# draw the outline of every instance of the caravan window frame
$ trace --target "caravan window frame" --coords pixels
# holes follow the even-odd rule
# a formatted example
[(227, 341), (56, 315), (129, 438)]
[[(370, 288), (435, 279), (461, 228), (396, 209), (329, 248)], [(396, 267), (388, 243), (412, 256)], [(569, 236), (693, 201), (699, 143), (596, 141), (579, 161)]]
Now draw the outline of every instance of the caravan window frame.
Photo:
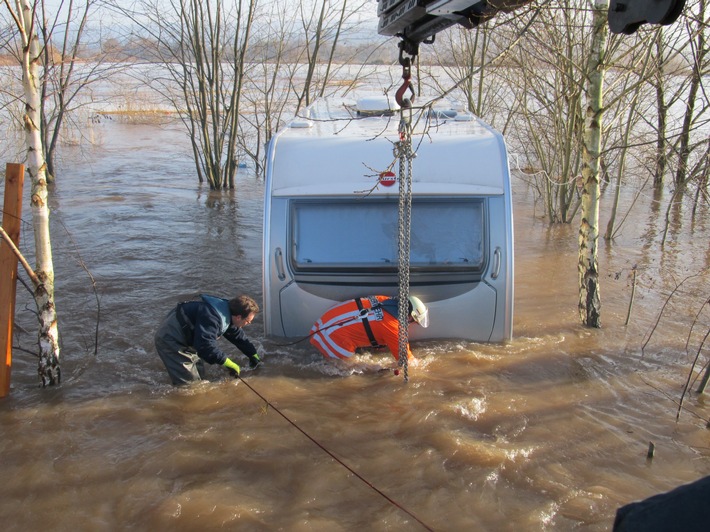
[[(288, 261), (295, 276), (330, 273), (361, 275), (396, 275), (398, 268), (397, 232), (398, 207), (397, 198), (294, 198), (289, 201), (289, 244)], [(469, 197), (414, 197), (412, 205), (412, 238), (410, 244), (411, 255), (410, 272), (432, 275), (455, 275), (458, 280), (468, 282), (479, 280), (487, 265), (488, 231), (488, 206), (485, 196)], [(375, 245), (378, 261), (356, 262), (350, 250)], [(343, 234), (337, 233), (337, 227), (328, 224), (321, 228), (318, 222), (323, 219), (335, 221), (352, 219), (350, 226), (357, 229)], [(463, 243), (451, 234), (451, 227), (463, 225), (468, 222), (473, 228), (468, 242)], [(417, 242), (415, 234), (426, 233), (436, 244), (426, 252)], [(324, 252), (334, 253), (331, 261), (321, 261), (317, 255)], [(384, 207), (387, 213), (385, 224), (370, 221), (382, 219), (380, 212)], [(314, 226), (319, 228), (313, 236), (308, 233)], [(304, 234), (309, 234), (308, 239), (304, 245)], [(444, 212), (445, 208), (449, 210), (447, 218)]]

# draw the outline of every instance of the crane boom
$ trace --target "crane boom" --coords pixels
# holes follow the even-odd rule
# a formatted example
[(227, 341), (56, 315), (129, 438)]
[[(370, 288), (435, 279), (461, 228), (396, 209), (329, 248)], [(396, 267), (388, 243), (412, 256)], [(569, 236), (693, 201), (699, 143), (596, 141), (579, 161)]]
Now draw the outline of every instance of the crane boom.
[[(511, 12), (528, 4), (533, 0), (378, 0), (378, 34), (388, 36), (398, 36), (402, 39), (404, 51), (410, 55), (417, 55), (419, 43), (432, 42), (436, 34), (456, 24), (471, 29), (492, 18), (500, 12)], [(644, 23), (668, 25), (675, 21), (682, 11), (686, 0), (609, 0), (609, 27), (613, 33), (633, 34)]]

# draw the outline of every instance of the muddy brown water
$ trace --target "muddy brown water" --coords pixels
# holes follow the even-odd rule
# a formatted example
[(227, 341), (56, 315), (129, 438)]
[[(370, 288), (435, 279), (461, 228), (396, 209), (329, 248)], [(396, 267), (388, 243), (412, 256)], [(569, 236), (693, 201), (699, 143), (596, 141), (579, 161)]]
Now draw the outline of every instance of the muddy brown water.
[[(62, 384), (57, 388), (39, 389), (34, 356), (16, 348), (11, 395), (0, 402), (0, 521), (4, 530), (292, 530), (610, 530), (617, 507), (710, 474), (710, 406), (706, 395), (690, 394), (678, 422), (676, 408), (701, 333), (707, 332), (707, 310), (692, 334), (689, 327), (708, 292), (708, 278), (687, 279), (642, 352), (668, 294), (684, 279), (710, 265), (708, 212), (691, 219), (687, 205), (679, 209), (664, 254), (659, 245), (667, 196), (656, 209), (650, 191), (642, 191), (613, 246), (600, 245), (603, 329), (581, 327), (576, 310), (576, 225), (548, 227), (523, 177), (514, 179), (516, 255), (514, 337), (510, 343), (490, 345), (457, 341), (425, 342), (412, 346), (419, 362), (407, 382), (381, 369), (393, 365), (389, 355), (365, 353), (348, 366), (327, 364), (305, 343), (285, 347), (265, 337), (259, 317), (248, 331), (265, 355), (265, 367), (239, 383), (212, 367), (209, 382), (179, 389), (171, 386), (151, 343), (156, 324), (175, 302), (206, 292), (227, 297), (243, 291), (261, 298), (262, 182), (244, 170), (234, 195), (213, 196), (197, 186), (184, 137), (174, 128), (109, 123), (101, 126), (102, 143), (92, 148), (66, 150), (52, 200), (53, 241), (62, 342)], [(34, 351), (31, 306), (22, 287), (18, 295), (16, 345)], [(629, 326), (624, 326), (631, 293), (631, 269), (638, 266), (637, 288)], [(628, 209), (638, 191), (631, 185), (624, 190), (622, 209)], [(22, 249), (31, 256), (31, 226), (22, 233)], [(98, 303), (83, 265), (95, 276)], [(655, 458), (647, 460), (649, 441), (655, 443)], [(610, 196), (602, 198), (605, 224)], [(93, 353), (98, 318), (98, 349)]]

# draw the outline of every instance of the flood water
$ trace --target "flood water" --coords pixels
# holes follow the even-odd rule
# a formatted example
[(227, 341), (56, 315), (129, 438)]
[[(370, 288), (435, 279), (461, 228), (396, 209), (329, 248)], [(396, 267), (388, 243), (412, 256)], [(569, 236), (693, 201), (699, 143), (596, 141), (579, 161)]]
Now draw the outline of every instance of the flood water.
[[(650, 190), (642, 190), (613, 247), (601, 243), (602, 330), (581, 327), (577, 312), (577, 225), (548, 227), (524, 178), (514, 177), (516, 256), (514, 340), (504, 345), (449, 341), (413, 344), (418, 362), (407, 383), (388, 370), (394, 360), (386, 354), (362, 354), (350, 365), (327, 364), (306, 341), (289, 347), (264, 337), (260, 316), (248, 331), (266, 358), (264, 367), (234, 382), (219, 368), (209, 369), (210, 382), (174, 389), (151, 343), (156, 324), (176, 302), (205, 293), (229, 297), (245, 291), (261, 301), (261, 239), (263, 182), (244, 169), (234, 194), (213, 196), (197, 185), (187, 143), (178, 128), (108, 123), (96, 127), (102, 141), (94, 147), (65, 149), (52, 199), (53, 244), (62, 349), (62, 385), (41, 390), (36, 371), (35, 326), (26, 290), (19, 286), (13, 376), (11, 395), (0, 401), (0, 521), (4, 530), (285, 530), (289, 531), (390, 530), (610, 530), (617, 507), (710, 474), (709, 396), (691, 393), (677, 422), (677, 404), (701, 337), (709, 328), (706, 308), (693, 332), (690, 328), (708, 293), (708, 276), (687, 279), (648, 340), (666, 298), (680, 282), (710, 266), (708, 207), (692, 221), (688, 206), (680, 207), (663, 254), (660, 247), (667, 196), (656, 209)], [(631, 295), (633, 265), (639, 268), (630, 324), (624, 325)], [(20, 247), (31, 256), (32, 230), (27, 222)], [(623, 194), (622, 209), (625, 213), (638, 191), (631, 185)], [(602, 198), (605, 225), (612, 196)], [(655, 444), (655, 458), (647, 460), (649, 441)], [(23, 219), (31, 220), (27, 200)]]

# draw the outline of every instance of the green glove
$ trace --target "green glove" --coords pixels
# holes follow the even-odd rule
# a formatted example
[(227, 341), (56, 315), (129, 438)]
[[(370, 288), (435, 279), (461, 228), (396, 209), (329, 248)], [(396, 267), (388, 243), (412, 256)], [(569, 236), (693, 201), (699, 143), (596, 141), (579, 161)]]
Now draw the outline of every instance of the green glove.
[(259, 366), (262, 362), (258, 354), (254, 354), (253, 356), (249, 357), (250, 368), (255, 369)]
[(226, 360), (223, 365), (224, 367), (228, 368), (228, 369), (230, 373), (234, 378), (238, 378), (240, 375), (240, 367), (230, 359), (226, 359)]

